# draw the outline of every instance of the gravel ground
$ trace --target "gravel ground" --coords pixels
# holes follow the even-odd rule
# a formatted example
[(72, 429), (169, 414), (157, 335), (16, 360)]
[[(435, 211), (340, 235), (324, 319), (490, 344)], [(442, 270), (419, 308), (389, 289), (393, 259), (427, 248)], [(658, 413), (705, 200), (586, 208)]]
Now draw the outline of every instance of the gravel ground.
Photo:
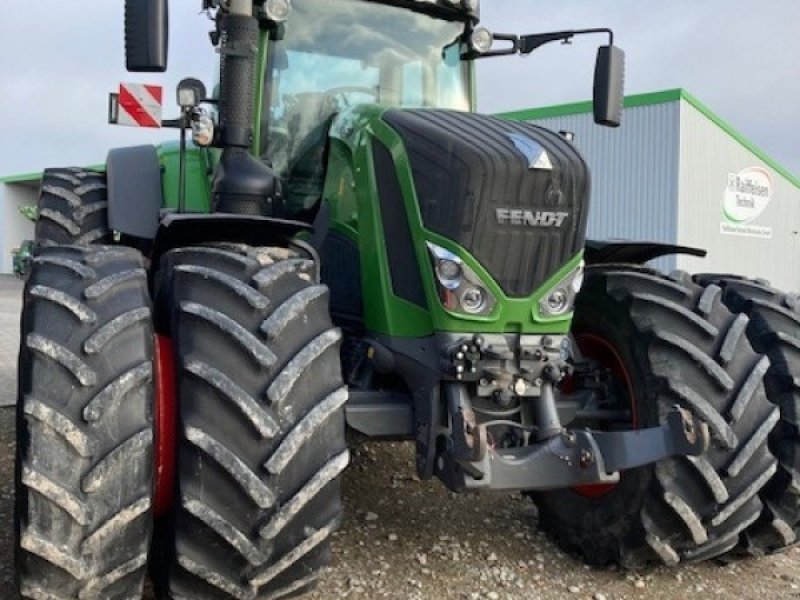
[[(800, 598), (800, 548), (769, 558), (723, 565), (708, 563), (673, 569), (656, 569), (634, 573), (591, 569), (559, 551), (535, 530), (536, 512), (530, 503), (517, 495), (456, 496), (448, 493), (438, 481), (420, 482), (413, 475), (413, 445), (364, 443), (353, 447), (353, 463), (344, 476), (346, 519), (333, 541), (333, 563), (316, 590), (305, 597), (309, 600), (328, 600), (332, 598), (418, 600), (458, 599), (493, 600), (580, 599), (584, 600), (735, 598), (766, 600)], [(0, 600), (13, 599), (13, 480), (14, 408), (4, 408), (0, 410), (0, 526)], [(0, 276), (0, 402), (14, 398), (17, 335), (16, 315), (20, 284)], [(149, 592), (144, 600), (154, 600)]]

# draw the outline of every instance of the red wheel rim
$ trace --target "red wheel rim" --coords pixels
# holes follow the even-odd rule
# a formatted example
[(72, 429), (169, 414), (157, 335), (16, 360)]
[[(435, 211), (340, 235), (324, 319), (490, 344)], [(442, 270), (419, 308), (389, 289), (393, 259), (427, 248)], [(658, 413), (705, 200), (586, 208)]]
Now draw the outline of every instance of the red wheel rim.
[(155, 450), (154, 515), (163, 516), (170, 510), (173, 499), (176, 457), (177, 398), (176, 391), (174, 353), (172, 339), (165, 336), (155, 335), (154, 373), (155, 385), (155, 406), (154, 415), (155, 437)]
[[(618, 351), (609, 341), (602, 337), (594, 334), (579, 334), (574, 338), (582, 355), (593, 360), (602, 367), (608, 369), (615, 380), (623, 385), (628, 395), (630, 405), (631, 419), (630, 425), (632, 429), (637, 429), (639, 425), (639, 420), (637, 404), (635, 398), (633, 383), (631, 375)], [(608, 494), (618, 486), (614, 484), (588, 484), (572, 488), (574, 492), (583, 497), (590, 499), (600, 498)]]

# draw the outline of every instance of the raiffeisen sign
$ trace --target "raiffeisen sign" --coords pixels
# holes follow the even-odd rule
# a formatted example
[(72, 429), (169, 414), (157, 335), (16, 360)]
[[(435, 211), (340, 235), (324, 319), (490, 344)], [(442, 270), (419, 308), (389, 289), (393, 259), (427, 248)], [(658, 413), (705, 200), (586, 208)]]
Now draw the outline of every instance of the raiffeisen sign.
[(722, 210), (724, 219), (719, 226), (722, 234), (764, 238), (768, 239), (772, 238), (772, 228), (752, 224), (767, 208), (772, 197), (774, 188), (772, 176), (766, 169), (759, 167), (750, 167), (736, 174), (729, 174), (722, 205)]

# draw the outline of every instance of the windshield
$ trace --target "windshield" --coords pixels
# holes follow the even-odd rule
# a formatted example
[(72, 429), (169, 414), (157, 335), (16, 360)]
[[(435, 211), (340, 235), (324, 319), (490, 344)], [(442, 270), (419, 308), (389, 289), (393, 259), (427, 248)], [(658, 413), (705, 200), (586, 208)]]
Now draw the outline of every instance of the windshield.
[(293, 12), (280, 39), (270, 43), (262, 133), (262, 155), (284, 179), (297, 184), (311, 176), (315, 180), (322, 177), (325, 143), (332, 118), (339, 111), (352, 105), (371, 103), (391, 107), (424, 107), (470, 110), (468, 64), (460, 58), (460, 44), (465, 26), (463, 22), (438, 19), (412, 10), (361, 0), (295, 0)]

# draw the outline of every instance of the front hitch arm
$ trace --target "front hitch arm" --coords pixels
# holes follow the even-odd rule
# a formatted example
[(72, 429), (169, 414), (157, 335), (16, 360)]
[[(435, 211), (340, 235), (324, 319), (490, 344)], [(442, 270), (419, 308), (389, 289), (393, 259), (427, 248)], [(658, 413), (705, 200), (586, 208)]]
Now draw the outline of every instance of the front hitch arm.
[(668, 416), (666, 424), (660, 427), (628, 431), (602, 432), (587, 430), (566, 431), (548, 440), (531, 446), (507, 449), (489, 449), (478, 461), (465, 459), (462, 453), (460, 459), (451, 456), (451, 462), (445, 456), (444, 481), (453, 491), (476, 490), (494, 490), (499, 491), (560, 489), (589, 484), (619, 482), (619, 472), (649, 464), (674, 456), (698, 456), (707, 451), (709, 443), (708, 425), (694, 418), (688, 411), (676, 406)]
[(591, 432), (603, 457), (607, 471), (620, 471), (656, 462), (670, 456), (698, 456), (707, 451), (709, 442), (709, 433), (707, 424), (698, 421), (685, 409), (675, 406), (668, 416), (666, 425), (662, 427), (620, 432)]

